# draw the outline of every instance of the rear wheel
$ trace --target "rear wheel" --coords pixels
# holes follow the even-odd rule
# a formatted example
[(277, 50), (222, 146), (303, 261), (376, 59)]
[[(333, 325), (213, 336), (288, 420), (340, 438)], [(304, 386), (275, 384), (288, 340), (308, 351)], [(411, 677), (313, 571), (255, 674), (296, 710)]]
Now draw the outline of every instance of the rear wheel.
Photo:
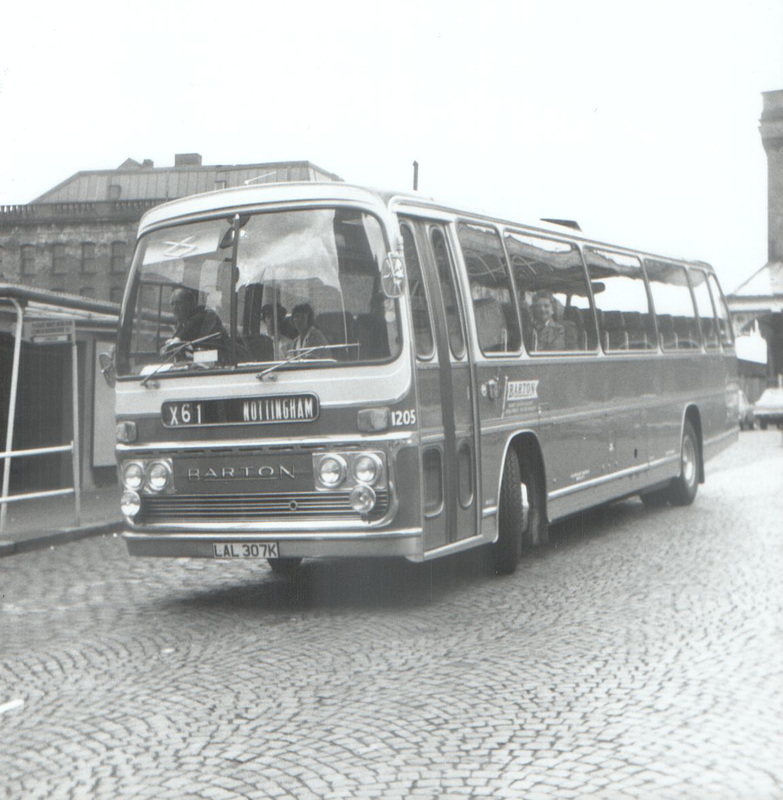
[(696, 497), (701, 469), (701, 460), (698, 439), (691, 423), (687, 419), (684, 425), (681, 449), (681, 466), (680, 475), (673, 480), (668, 490), (670, 502), (674, 505), (690, 505)]
[(278, 576), (288, 578), (292, 578), (297, 572), (303, 558), (299, 557), (275, 558), (266, 559), (273, 573)]

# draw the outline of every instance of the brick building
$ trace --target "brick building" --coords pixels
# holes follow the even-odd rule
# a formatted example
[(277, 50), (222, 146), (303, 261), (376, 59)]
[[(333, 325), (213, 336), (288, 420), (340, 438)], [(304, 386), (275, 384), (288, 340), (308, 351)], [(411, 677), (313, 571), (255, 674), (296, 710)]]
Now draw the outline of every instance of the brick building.
[(120, 301), (133, 249), (138, 223), (143, 213), (153, 206), (182, 196), (251, 183), (309, 180), (335, 181), (341, 178), (306, 161), (204, 166), (200, 154), (177, 154), (173, 166), (156, 168), (151, 160), (139, 162), (129, 158), (114, 170), (92, 170), (79, 172), (26, 205), (0, 206), (0, 280), (99, 300)]

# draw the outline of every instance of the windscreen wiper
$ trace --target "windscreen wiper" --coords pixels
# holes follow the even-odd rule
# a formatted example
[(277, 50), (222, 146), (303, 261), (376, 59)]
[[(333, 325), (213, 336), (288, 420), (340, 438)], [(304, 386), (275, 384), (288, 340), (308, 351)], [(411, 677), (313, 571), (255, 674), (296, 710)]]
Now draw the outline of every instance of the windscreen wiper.
[(264, 380), (266, 376), (274, 372), (280, 368), (294, 362), (302, 359), (314, 351), (325, 350), (329, 350), (333, 349), (334, 345), (318, 345), (302, 349), (289, 356), (283, 361), (278, 362), (256, 374), (257, 380)]

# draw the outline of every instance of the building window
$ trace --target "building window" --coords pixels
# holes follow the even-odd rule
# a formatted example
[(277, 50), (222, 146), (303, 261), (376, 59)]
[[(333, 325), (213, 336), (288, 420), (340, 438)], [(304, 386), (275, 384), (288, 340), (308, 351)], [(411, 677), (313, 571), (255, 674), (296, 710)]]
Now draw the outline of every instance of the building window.
[(80, 295), (86, 298), (95, 298), (95, 288), (90, 286), (87, 287), (82, 287), (79, 291)]
[(82, 242), (81, 259), (81, 272), (90, 274), (96, 272), (96, 265), (95, 244), (91, 242)]
[(124, 242), (114, 241), (111, 245), (111, 272), (124, 272), (126, 267), (126, 243)]
[(121, 303), (124, 291), (123, 287), (114, 286), (110, 288), (110, 301), (116, 303)]
[(52, 272), (58, 274), (66, 273), (66, 244), (58, 243), (52, 246)]
[(120, 199), (121, 195), (121, 185), (110, 184), (108, 188), (108, 199), (111, 201), (116, 201)]
[(21, 274), (30, 275), (35, 273), (35, 253), (34, 246), (29, 244), (21, 245)]

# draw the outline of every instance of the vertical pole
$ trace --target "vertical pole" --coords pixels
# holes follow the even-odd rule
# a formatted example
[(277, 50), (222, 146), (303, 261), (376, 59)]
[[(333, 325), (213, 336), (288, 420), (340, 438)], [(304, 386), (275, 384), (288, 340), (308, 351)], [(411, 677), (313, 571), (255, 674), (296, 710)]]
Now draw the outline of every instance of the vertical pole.
[(233, 235), (231, 265), (230, 284), (230, 338), (232, 358), (232, 363), (235, 368), (237, 364), (238, 310), (238, 300), (236, 288), (237, 280), (237, 264), (240, 233), (240, 216), (237, 212), (233, 219)]
[(413, 183), (413, 187), (414, 191), (418, 190), (418, 167), (419, 165), (417, 161), (414, 161), (413, 164), (414, 172)]
[(81, 486), (80, 463), (80, 441), (79, 408), (78, 363), (78, 355), (75, 326), (71, 333), (72, 352), (72, 396), (73, 418), (73, 436), (72, 447), (75, 514), (75, 521), (78, 526), (81, 521)]
[[(13, 298), (9, 298), (11, 303), (15, 306), (17, 314), (17, 323), (15, 337), (11, 382), (9, 394), (9, 409), (8, 414), (5, 451), (10, 454), (13, 444), (16, 404), (23, 326), (23, 310), (19, 303)], [(8, 454), (4, 460), (4, 469), (2, 491), (2, 501), (7, 500), (10, 481), (12, 457)], [(4, 532), (6, 521), (7, 503), (3, 501), (0, 505), (0, 533)]]

